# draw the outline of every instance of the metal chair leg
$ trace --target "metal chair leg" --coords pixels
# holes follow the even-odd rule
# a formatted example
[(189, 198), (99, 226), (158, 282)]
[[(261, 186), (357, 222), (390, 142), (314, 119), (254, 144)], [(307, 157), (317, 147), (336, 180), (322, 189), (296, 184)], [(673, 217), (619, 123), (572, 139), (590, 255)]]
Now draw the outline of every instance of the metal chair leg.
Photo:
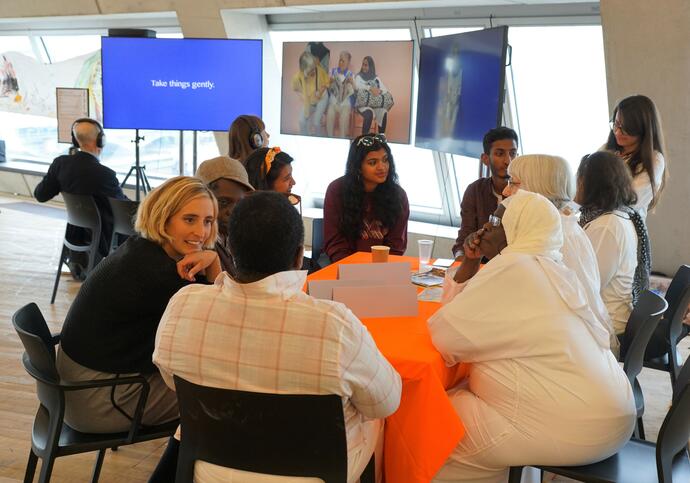
[(635, 431), (635, 436), (639, 439), (645, 440), (646, 439), (644, 429), (643, 419), (640, 415), (637, 419), (637, 421)]
[(61, 269), (65, 259), (66, 248), (63, 243), (62, 250), (60, 256), (59, 263), (57, 268), (57, 272), (55, 280), (51, 299), (50, 304), (54, 304), (54, 302), (61, 274)]
[(42, 463), (41, 470), (39, 477), (39, 483), (48, 483), (50, 480), (54, 464), (55, 459), (54, 455), (50, 455), (42, 459)]
[(24, 479), (24, 483), (32, 483), (34, 478), (38, 458), (31, 448), (28, 460)]
[(92, 480), (91, 478), (92, 483), (97, 483), (99, 478), (106, 450), (101, 448), (98, 453), (97, 459), (93, 469)]

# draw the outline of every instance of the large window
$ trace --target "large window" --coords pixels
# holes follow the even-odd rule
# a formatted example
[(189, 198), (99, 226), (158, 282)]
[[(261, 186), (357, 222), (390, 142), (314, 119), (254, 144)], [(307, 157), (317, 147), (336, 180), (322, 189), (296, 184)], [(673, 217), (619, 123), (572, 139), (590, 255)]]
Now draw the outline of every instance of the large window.
[(549, 27), (509, 27), (509, 42), (513, 49), (512, 62), (515, 90), (515, 103), (519, 119), (523, 153), (543, 153), (563, 156), (576, 169), (582, 156), (597, 150), (605, 141), (608, 134), (608, 112), (602, 31), (600, 26), (553, 26)]
[[(582, 155), (595, 150), (604, 142), (607, 132), (607, 105), (605, 72), (601, 26), (595, 25), (523, 26), (540, 24), (544, 19), (527, 22), (523, 19), (509, 28), (509, 42), (512, 48), (512, 62), (507, 71), (506, 92), (510, 123), (520, 132), (522, 153), (549, 153), (563, 156), (576, 168)], [(272, 26), (264, 50), (264, 119), (271, 137), (270, 144), (280, 146), (294, 157), (295, 190), (305, 198), (305, 205), (321, 206), (328, 183), (343, 175), (349, 144), (344, 140), (279, 134), (280, 109), (279, 88), (281, 74), (283, 42), (374, 40), (408, 40), (415, 37), (415, 26), (390, 28), (382, 20), (380, 28), (337, 30), (289, 30)], [(445, 224), (459, 224), (459, 205), (466, 186), (478, 177), (479, 160), (415, 148), (413, 139), (410, 145), (391, 144), (400, 181), (410, 200), (412, 219)], [(0, 98), (0, 117), (9, 158), (48, 163), (57, 155), (66, 151), (67, 146), (56, 143), (56, 123), (54, 118), (26, 114), (6, 108), (11, 99)], [(99, 35), (0, 36), (0, 52), (17, 52), (45, 63), (56, 63), (96, 52), (100, 46)], [(192, 173), (193, 134), (185, 131), (182, 140), (184, 162), (180, 163), (180, 131), (139, 131), (145, 138), (140, 144), (141, 162), (146, 165), (149, 176), (162, 177)], [(135, 160), (134, 130), (108, 130), (103, 162), (120, 173), (126, 173)], [(423, 36), (440, 36), (484, 28), (484, 20), (462, 22), (453, 28), (447, 19), (436, 26), (431, 20), (424, 23)], [(219, 155), (213, 132), (197, 133), (197, 162)], [(412, 134), (415, 130), (417, 78), (415, 73), (413, 88)], [(180, 33), (168, 33), (160, 36), (181, 37)]]
[[(57, 123), (54, 117), (20, 113), (10, 104), (17, 101), (6, 97), (0, 99), (0, 122), (3, 126), (2, 136), (6, 142), (8, 159), (48, 164), (56, 156), (66, 153), (69, 145), (57, 143)], [(29, 57), (47, 65), (67, 61), (82, 56), (97, 55), (100, 48), (100, 35), (56, 35), (52, 36), (0, 36), (0, 52), (15, 52)], [(141, 130), (138, 134), (145, 139), (140, 140), (140, 161), (146, 167), (148, 176), (166, 178), (180, 173), (180, 131), (145, 131)], [(102, 162), (121, 174), (125, 174), (135, 162), (135, 130), (116, 130), (106, 129), (106, 145), (102, 154)], [(197, 136), (197, 157), (199, 162), (219, 154), (213, 133), (201, 132)], [(193, 133), (185, 133), (183, 173), (193, 174)], [(165, 33), (158, 36), (168, 38), (182, 38), (181, 33)], [(101, 70), (97, 70), (94, 82), (99, 88)], [(92, 105), (92, 117), (98, 117), (99, 108)], [(74, 78), (80, 72), (74, 72)], [(55, 102), (52, 96), (49, 101)]]

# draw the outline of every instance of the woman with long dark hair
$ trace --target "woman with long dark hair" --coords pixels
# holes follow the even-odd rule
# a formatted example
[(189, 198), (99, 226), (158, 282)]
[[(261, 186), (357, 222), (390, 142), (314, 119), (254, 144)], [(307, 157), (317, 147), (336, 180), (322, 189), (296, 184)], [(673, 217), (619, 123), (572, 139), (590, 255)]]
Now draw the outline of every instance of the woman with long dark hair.
[(648, 97), (641, 95), (635, 95), (622, 99), (613, 110), (613, 119), (610, 124), (611, 129), (605, 149), (618, 155), (626, 162), (633, 179), (633, 188), (637, 196), (637, 201), (632, 207), (645, 219), (648, 208), (653, 208), (656, 204), (664, 187), (666, 176), (666, 162), (664, 156), (664, 143), (659, 115), (653, 101)]
[(250, 184), (257, 190), (264, 191), (275, 191), (285, 194), (286, 196), (291, 194), (291, 189), (296, 183), (292, 175), (293, 169), (291, 164), (293, 159), (290, 155), (276, 146), (271, 148), (260, 148), (254, 151), (246, 160), (246, 168)]
[(357, 251), (370, 251), (372, 245), (385, 245), (390, 247), (390, 254), (403, 255), (407, 245), (407, 224), (409, 216), (409, 206), (406, 193), (399, 185), (392, 154), (384, 136), (366, 134), (355, 138), (351, 143), (344, 176), (331, 182), (326, 192), (324, 203), (324, 249), (331, 261), (337, 261)]
[(601, 285), (601, 295), (611, 318), (617, 335), (623, 334), (631, 311), (641, 291), (648, 288), (651, 265), (649, 241), (644, 220), (633, 208), (637, 200), (629, 169), (621, 158), (609, 152), (597, 152), (583, 158), (577, 172), (577, 192), (575, 201), (581, 205), (580, 223), (591, 242), (598, 262)]

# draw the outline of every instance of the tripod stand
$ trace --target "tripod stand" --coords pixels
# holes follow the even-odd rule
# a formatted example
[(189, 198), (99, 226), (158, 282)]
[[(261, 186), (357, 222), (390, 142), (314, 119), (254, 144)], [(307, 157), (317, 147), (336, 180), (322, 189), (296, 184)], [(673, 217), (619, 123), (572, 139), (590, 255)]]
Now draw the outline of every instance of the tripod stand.
[(145, 172), (145, 166), (140, 166), (140, 154), (139, 147), (140, 141), (146, 138), (143, 136), (139, 137), (139, 129), (135, 129), (135, 139), (130, 142), (135, 142), (135, 164), (132, 166), (122, 182), (121, 187), (124, 187), (128, 179), (134, 171), (136, 183), (135, 199), (138, 203), (140, 200), (140, 186), (145, 195), (152, 190)]

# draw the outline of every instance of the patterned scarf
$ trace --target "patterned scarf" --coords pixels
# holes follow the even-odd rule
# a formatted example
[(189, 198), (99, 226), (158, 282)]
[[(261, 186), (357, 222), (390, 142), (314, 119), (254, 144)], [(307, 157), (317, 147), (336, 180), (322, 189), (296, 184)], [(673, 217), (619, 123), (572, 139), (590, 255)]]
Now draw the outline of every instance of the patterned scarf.
[[(633, 305), (636, 305), (638, 299), (642, 291), (649, 288), (649, 279), (651, 271), (651, 255), (649, 238), (645, 222), (639, 214), (635, 210), (627, 206), (620, 209), (629, 215), (630, 219), (633, 223), (638, 239), (637, 250), (637, 266), (635, 270), (632, 289)], [(579, 223), (583, 228), (588, 224), (600, 216), (607, 213), (612, 213), (609, 211), (587, 208), (582, 207)]]

